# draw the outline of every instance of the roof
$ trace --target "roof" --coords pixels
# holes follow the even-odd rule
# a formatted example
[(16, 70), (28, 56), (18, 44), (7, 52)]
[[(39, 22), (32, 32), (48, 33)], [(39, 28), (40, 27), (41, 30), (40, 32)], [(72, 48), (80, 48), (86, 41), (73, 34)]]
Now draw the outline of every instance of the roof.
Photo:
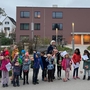
[(1, 16), (0, 18), (0, 22), (4, 22), (2, 21), (8, 16)]
[(9, 20), (10, 19), (14, 25), (16, 25), (16, 21), (12, 18), (8, 16)]
[[(79, 35), (81, 35), (90, 34), (90, 32), (74, 32), (74, 34)], [(73, 34), (73, 32), (70, 33)]]

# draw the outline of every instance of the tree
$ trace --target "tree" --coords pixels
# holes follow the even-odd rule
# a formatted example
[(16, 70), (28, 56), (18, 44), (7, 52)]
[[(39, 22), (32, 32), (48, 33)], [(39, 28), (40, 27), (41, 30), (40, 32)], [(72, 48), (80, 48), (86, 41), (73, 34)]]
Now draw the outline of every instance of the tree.
[(5, 16), (6, 16), (6, 13), (4, 9), (0, 8), (0, 15)]

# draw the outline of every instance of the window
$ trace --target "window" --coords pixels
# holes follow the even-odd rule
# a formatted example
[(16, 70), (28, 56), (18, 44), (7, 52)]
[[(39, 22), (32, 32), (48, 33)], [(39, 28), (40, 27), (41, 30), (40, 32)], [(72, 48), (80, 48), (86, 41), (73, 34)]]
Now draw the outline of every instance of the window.
[(63, 30), (63, 24), (61, 23), (53, 23), (52, 26), (52, 30), (56, 30), (57, 27), (58, 29), (59, 30)]
[[(63, 36), (62, 35), (58, 35), (57, 40), (59, 42), (61, 42), (63, 38)], [(52, 35), (52, 40), (55, 40), (56, 42), (56, 35)]]
[(10, 30), (10, 27), (5, 27), (4, 30)]
[(34, 23), (34, 30), (40, 30), (40, 23)]
[(29, 35), (20, 35), (20, 39), (21, 41), (24, 40), (29, 40)]
[(63, 18), (63, 13), (61, 12), (53, 12), (52, 14), (52, 18), (58, 18), (56, 19), (60, 18)]
[(30, 12), (26, 11), (21, 11), (20, 13), (20, 17), (23, 18), (29, 18), (30, 16)]
[(9, 24), (9, 22), (5, 22), (5, 24)]
[(20, 23), (20, 30), (29, 30), (29, 23)]
[(36, 18), (40, 18), (40, 11), (35, 11), (34, 16)]

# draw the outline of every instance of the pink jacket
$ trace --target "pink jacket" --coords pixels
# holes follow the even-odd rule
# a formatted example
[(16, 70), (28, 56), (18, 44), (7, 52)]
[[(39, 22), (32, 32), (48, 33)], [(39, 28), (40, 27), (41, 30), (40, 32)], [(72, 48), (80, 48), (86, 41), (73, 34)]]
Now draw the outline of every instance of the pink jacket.
[(3, 59), (2, 62), (0, 69), (1, 70), (7, 71), (6, 66), (10, 61), (9, 59), (5, 60), (7, 59)]
[[(67, 66), (66, 67), (67, 63), (65, 57), (62, 61), (62, 66), (63, 70), (66, 70)], [(71, 70), (71, 65), (70, 68)]]

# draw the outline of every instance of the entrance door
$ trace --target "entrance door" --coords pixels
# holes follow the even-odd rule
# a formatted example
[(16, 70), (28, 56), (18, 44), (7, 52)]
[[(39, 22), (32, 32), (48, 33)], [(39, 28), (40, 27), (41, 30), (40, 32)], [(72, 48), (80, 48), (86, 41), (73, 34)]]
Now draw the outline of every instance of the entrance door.
[(83, 40), (85, 45), (86, 44), (90, 44), (90, 35), (84, 35)]

